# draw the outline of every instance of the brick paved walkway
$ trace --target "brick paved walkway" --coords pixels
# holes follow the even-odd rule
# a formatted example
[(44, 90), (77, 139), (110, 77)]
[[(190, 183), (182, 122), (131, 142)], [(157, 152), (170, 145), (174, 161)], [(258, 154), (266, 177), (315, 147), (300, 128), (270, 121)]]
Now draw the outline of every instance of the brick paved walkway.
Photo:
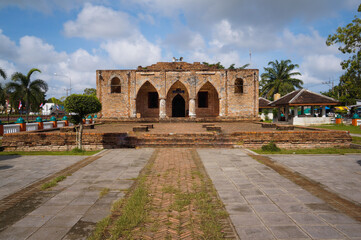
[[(144, 226), (135, 229), (132, 235), (132, 239), (204, 239), (206, 235), (202, 230), (202, 223), (201, 210), (197, 204), (195, 195), (200, 192), (204, 182), (209, 180), (203, 173), (204, 170), (199, 161), (195, 156), (195, 150), (189, 149), (159, 149), (147, 177), (148, 188), (151, 200), (147, 208), (151, 209), (149, 213), (149, 217)], [(220, 225), (224, 233), (219, 232), (219, 234), (224, 236), (228, 239), (236, 239), (236, 236), (231, 227), (229, 222), (219, 219)], [(211, 206), (212, 202), (207, 203)]]

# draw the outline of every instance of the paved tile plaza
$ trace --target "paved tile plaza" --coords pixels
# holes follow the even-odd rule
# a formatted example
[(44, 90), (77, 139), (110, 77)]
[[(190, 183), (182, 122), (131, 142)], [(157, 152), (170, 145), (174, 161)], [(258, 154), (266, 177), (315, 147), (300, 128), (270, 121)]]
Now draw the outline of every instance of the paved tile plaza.
[[(276, 172), (264, 165), (254, 160), (241, 150), (235, 149), (229, 149), (221, 150), (213, 149), (197, 150), (205, 167), (229, 213), (232, 221), (241, 239), (361, 239), (361, 224), (345, 215), (329, 207), (321, 200), (310, 194), (297, 185), (282, 177)], [(326, 173), (328, 169), (323, 167), (322, 171)], [(314, 162), (318, 159), (315, 155)], [(304, 158), (309, 158), (309, 156), (304, 156)]]
[(269, 155), (270, 158), (289, 167), (293, 170), (298, 172), (328, 187), (331, 191), (335, 192), (344, 197), (360, 204), (361, 204), (361, 154), (348, 154), (346, 155)]
[(13, 155), (15, 156), (0, 156), (0, 200), (21, 189), (37, 181), (63, 169), (80, 160), (86, 157), (81, 156), (19, 156)]
[[(231, 220), (241, 239), (361, 239), (361, 227), (360, 223), (330, 207), (324, 202), (278, 174), (273, 170), (251, 158), (242, 149), (198, 149), (197, 151), (209, 176), (212, 180), (221, 199), (230, 215)], [(124, 197), (124, 190), (130, 187), (133, 182), (132, 178), (137, 177), (140, 171), (151, 157), (154, 149), (118, 149), (106, 151), (103, 156), (73, 174), (52, 190), (58, 194), (43, 203), (35, 210), (27, 214), (20, 220), (0, 233), (0, 239), (81, 239), (74, 230), (77, 226), (85, 231), (90, 231), (96, 222), (109, 214), (112, 201)], [(339, 158), (327, 156), (284, 156), (282, 160), (278, 160), (279, 156), (271, 156), (276, 160), (283, 163), (292, 168), (300, 168), (296, 171), (308, 173), (307, 169), (319, 168), (306, 176), (318, 180), (327, 179), (336, 174), (334, 181), (328, 181), (329, 187), (341, 181), (346, 189), (360, 187), (360, 177), (357, 177), (359, 165), (353, 165), (351, 161), (361, 160), (361, 154), (343, 156)], [(180, 149), (165, 149), (169, 156), (178, 155), (177, 160), (186, 163), (189, 149), (185, 149), (179, 154)], [(36, 169), (36, 165), (41, 166), (46, 159), (39, 156), (35, 157), (23, 157), (23, 161), (28, 158), (29, 164)], [(0, 176), (5, 176), (17, 168), (1, 167)], [(13, 160), (0, 161), (0, 166), (11, 165)], [(65, 162), (70, 161), (68, 156), (61, 156), (57, 161)], [(110, 192), (103, 197), (99, 193), (105, 188), (109, 188)], [(317, 167), (307, 162), (308, 158), (318, 162)], [(349, 169), (354, 175), (346, 176)], [(327, 167), (327, 159), (331, 159), (329, 163), (332, 167)], [(297, 164), (303, 160), (305, 164)], [(335, 170), (339, 168), (339, 176)]]

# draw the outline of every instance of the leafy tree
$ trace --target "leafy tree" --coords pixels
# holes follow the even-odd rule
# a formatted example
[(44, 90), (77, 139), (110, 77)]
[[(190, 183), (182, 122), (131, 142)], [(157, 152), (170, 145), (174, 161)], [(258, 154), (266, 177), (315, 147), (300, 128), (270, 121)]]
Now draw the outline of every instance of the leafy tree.
[(96, 96), (96, 89), (94, 88), (85, 88), (84, 91), (84, 93), (82, 94), (87, 95)]
[(19, 72), (14, 73), (11, 78), (12, 82), (8, 83), (6, 87), (8, 92), (11, 96), (12, 100), (19, 100), (17, 101), (23, 100), (25, 104), (26, 114), (26, 120), (28, 123), (28, 116), (31, 104), (36, 105), (40, 104), (44, 97), (45, 92), (48, 90), (48, 86), (46, 82), (40, 79), (37, 79), (33, 81), (30, 80), (31, 76), (34, 72), (42, 72), (38, 69), (34, 68), (29, 71), (27, 75), (25, 75)]
[[(5, 106), (6, 96), (6, 92), (1, 83), (0, 85), (0, 104), (3, 106)], [(5, 72), (1, 67), (0, 69), (0, 76), (4, 79), (8, 78), (7, 77), (6, 73)]]
[[(355, 16), (351, 23), (348, 24), (344, 27), (339, 27), (334, 35), (329, 35), (326, 43), (328, 46), (336, 44), (340, 44), (338, 49), (344, 54), (349, 54), (350, 56), (348, 59), (341, 62), (342, 69), (347, 70), (340, 78), (339, 85), (334, 88), (330, 92), (337, 95), (340, 101), (347, 105), (351, 104), (355, 104), (356, 99), (361, 99), (361, 55), (360, 51), (361, 43), (361, 20), (359, 17)], [(361, 3), (358, 8), (358, 12), (361, 13)]]
[(65, 109), (70, 113), (75, 113), (78, 115), (71, 115), (71, 117), (70, 121), (75, 124), (79, 124), (79, 130), (77, 127), (76, 140), (79, 149), (82, 149), (82, 144), (83, 124), (82, 119), (86, 117), (89, 114), (96, 113), (102, 110), (102, 106), (100, 102), (95, 96), (91, 96), (78, 94), (73, 94), (66, 98), (65, 103)]
[(0, 77), (1, 75), (3, 79), (6, 79), (7, 77), (5, 72), (1, 67), (0, 69)]
[(227, 68), (232, 70), (235, 69), (245, 69), (251, 64), (246, 64), (238, 68), (235, 68), (235, 64), (231, 64), (229, 68)]
[(303, 81), (294, 77), (298, 75), (301, 75), (301, 73), (293, 71), (300, 65), (296, 64), (292, 64), (290, 60), (281, 60), (280, 63), (277, 59), (276, 61), (271, 61), (267, 64), (271, 67), (264, 67), (265, 72), (261, 75), (260, 90), (260, 95), (269, 99), (272, 99), (274, 94), (277, 93), (284, 95), (295, 90), (295, 88), (302, 88)]

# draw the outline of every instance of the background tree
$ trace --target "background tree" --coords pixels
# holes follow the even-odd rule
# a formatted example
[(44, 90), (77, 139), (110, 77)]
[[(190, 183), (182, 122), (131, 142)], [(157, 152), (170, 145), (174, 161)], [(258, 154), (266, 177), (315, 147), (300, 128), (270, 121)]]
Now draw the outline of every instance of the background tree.
[[(340, 82), (335, 88), (330, 90), (327, 94), (332, 95), (338, 99), (346, 105), (356, 104), (356, 99), (361, 99), (361, 55), (360, 51), (361, 43), (361, 19), (357, 16), (355, 16), (351, 23), (350, 23), (344, 27), (339, 27), (334, 35), (329, 35), (326, 44), (329, 46), (335, 44), (340, 44), (338, 49), (344, 54), (349, 54), (350, 56), (348, 59), (341, 62), (342, 69), (347, 71), (340, 77)], [(361, 13), (361, 3), (358, 8), (358, 13)]]
[[(1, 83), (0, 84), (0, 105), (4, 106), (3, 107), (4, 110), (5, 108), (6, 96), (6, 92)], [(4, 80), (8, 77), (7, 76), (5, 72), (1, 67), (0, 70), (0, 75)]]
[(4, 79), (8, 78), (7, 77), (5, 72), (1, 67), (0, 70), (0, 76)]
[(8, 83), (6, 88), (10, 95), (13, 101), (16, 100), (20, 101), (21, 100), (24, 102), (26, 111), (26, 120), (28, 123), (28, 117), (30, 106), (30, 104), (39, 104), (44, 97), (45, 92), (48, 90), (48, 86), (46, 82), (40, 79), (37, 79), (33, 81), (30, 80), (31, 76), (34, 72), (42, 72), (38, 69), (34, 68), (29, 71), (27, 75), (25, 75), (19, 72), (14, 73), (11, 78), (12, 82)]
[(82, 94), (87, 95), (96, 96), (96, 89), (94, 88), (85, 88), (84, 91), (84, 93)]
[(273, 99), (273, 95), (276, 93), (281, 93), (279, 94), (284, 95), (295, 90), (295, 88), (301, 88), (303, 84), (302, 80), (295, 78), (296, 75), (301, 75), (301, 73), (295, 71), (295, 68), (298, 68), (300, 66), (297, 64), (292, 64), (290, 60), (280, 60), (282, 61), (274, 60), (276, 61), (271, 61), (267, 64), (271, 67), (264, 67), (265, 72), (261, 75), (260, 90), (260, 95), (264, 97), (269, 99)]
[(242, 66), (238, 68), (235, 68), (235, 64), (231, 64), (228, 69), (232, 69), (230, 70), (237, 69), (245, 69), (249, 66), (251, 65), (249, 64), (245, 64)]
[(85, 95), (77, 94), (73, 94), (66, 98), (65, 103), (65, 109), (70, 113), (75, 113), (78, 115), (71, 115), (71, 117), (70, 121), (75, 124), (78, 125), (79, 123), (79, 130), (77, 127), (76, 140), (79, 149), (82, 150), (82, 144), (83, 124), (82, 119), (86, 117), (89, 114), (96, 113), (102, 110), (102, 106), (99, 100), (94, 96)]

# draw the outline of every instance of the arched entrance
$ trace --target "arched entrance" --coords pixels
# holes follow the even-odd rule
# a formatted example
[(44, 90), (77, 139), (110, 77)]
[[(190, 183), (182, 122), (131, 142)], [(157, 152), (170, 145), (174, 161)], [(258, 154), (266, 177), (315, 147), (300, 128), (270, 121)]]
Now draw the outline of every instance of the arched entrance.
[(170, 88), (168, 91), (166, 99), (166, 116), (171, 117), (187, 117), (189, 113), (189, 96), (188, 91), (184, 84), (180, 81), (176, 81)]
[(179, 94), (178, 94), (173, 98), (172, 103), (172, 117), (185, 117), (185, 101), (183, 97)]
[(200, 89), (197, 94), (196, 103), (196, 116), (199, 117), (215, 117), (219, 116), (219, 100), (218, 93), (214, 86), (209, 82), (206, 82)]
[(157, 90), (154, 87), (149, 81), (146, 81), (139, 90), (137, 94), (136, 103), (136, 110), (137, 114), (140, 114), (140, 117), (148, 117), (155, 118), (159, 116), (159, 98)]

